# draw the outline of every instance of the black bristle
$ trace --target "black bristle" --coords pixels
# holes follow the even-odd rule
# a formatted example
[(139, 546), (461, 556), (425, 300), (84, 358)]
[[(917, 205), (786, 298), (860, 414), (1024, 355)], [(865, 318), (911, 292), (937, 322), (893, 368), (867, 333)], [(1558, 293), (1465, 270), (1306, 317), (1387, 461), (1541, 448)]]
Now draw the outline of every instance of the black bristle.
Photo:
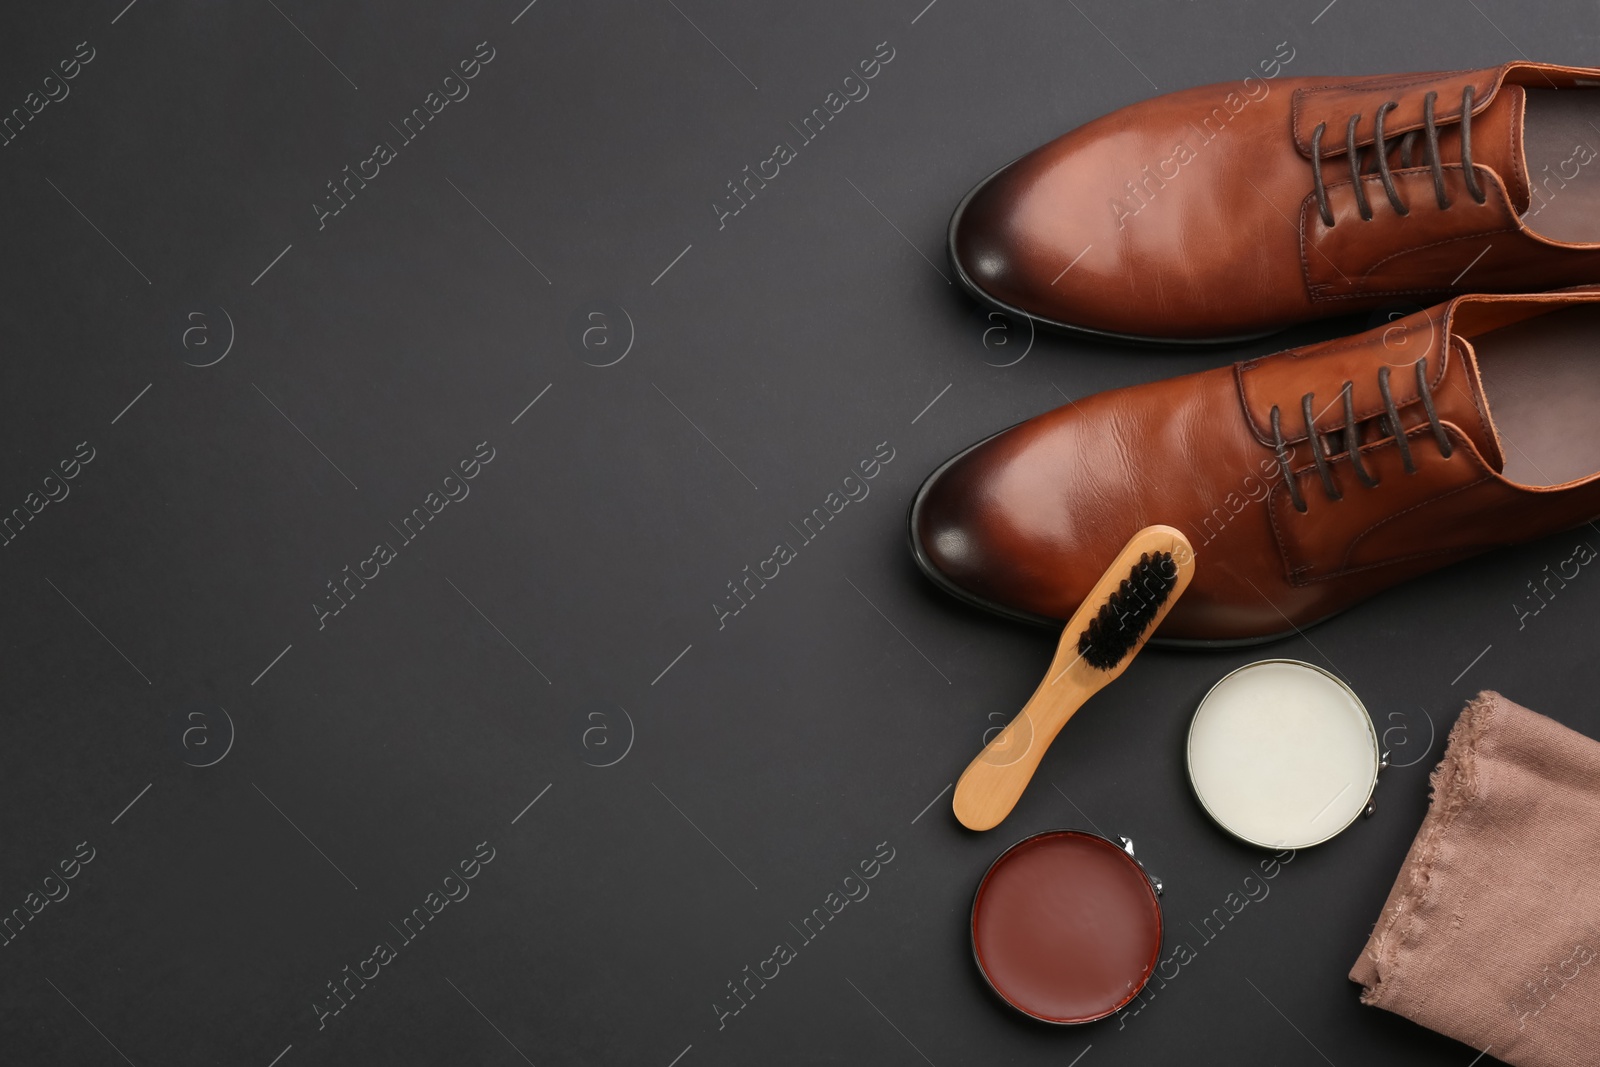
[(1176, 585), (1177, 568), (1170, 553), (1160, 552), (1152, 556), (1145, 552), (1116, 591), (1111, 594), (1079, 638), (1078, 649), (1081, 657), (1098, 670), (1109, 670), (1117, 665), (1136, 644)]

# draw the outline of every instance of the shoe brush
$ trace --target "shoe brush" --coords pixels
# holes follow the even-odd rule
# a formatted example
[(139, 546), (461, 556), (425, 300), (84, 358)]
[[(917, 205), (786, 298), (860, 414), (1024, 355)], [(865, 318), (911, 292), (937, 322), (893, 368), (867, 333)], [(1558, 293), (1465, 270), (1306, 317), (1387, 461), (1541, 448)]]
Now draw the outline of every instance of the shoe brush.
[(985, 747), (957, 781), (952, 802), (955, 815), (965, 827), (985, 831), (999, 824), (1012, 810), (1059, 731), (1089, 698), (1120, 676), (1187, 587), (1194, 571), (1194, 551), (1185, 536), (1174, 528), (1158, 524), (1140, 530), (1126, 544), (1067, 623), (1048, 672), (1022, 710)]

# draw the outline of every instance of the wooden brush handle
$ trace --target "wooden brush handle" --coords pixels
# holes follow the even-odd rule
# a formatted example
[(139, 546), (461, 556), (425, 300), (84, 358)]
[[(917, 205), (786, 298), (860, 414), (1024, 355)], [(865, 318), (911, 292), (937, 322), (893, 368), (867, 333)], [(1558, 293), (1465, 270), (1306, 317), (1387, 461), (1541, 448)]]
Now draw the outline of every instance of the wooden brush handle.
[[(1174, 528), (1158, 525), (1142, 529), (1126, 544), (1067, 623), (1048, 672), (1022, 710), (973, 760), (956, 784), (952, 805), (958, 820), (972, 830), (987, 830), (998, 824), (1010, 813), (1031, 779), (1050, 744), (1072, 715), (1095, 693), (1121, 675), (1182, 594), (1193, 576), (1194, 552), (1186, 537)], [(1079, 637), (1144, 555), (1162, 552), (1170, 553), (1177, 570), (1172, 589), (1134, 645), (1108, 670), (1091, 666), (1078, 651)]]

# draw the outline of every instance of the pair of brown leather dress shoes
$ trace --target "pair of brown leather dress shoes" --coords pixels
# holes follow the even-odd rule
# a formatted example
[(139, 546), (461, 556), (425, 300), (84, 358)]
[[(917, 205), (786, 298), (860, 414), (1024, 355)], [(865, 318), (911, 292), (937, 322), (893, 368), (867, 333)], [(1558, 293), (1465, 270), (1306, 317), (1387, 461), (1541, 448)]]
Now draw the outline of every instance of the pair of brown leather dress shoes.
[(1366, 332), (1205, 372), (1090, 396), (991, 436), (944, 463), (921, 487), (911, 507), (911, 545), (924, 572), (953, 594), (1003, 614), (1042, 622), (1067, 618), (1133, 531), (1160, 522), (1183, 529), (1197, 550), (1196, 578), (1156, 634), (1159, 642), (1205, 645), (1247, 644), (1291, 634), (1398, 582), (1495, 547), (1535, 539), (1600, 517), (1600, 361), (1600, 258), (1600, 70), (1520, 62), (1484, 70), (1354, 79), (1287, 78), (1194, 88), (1126, 108), (1081, 127), (1001, 168), (965, 197), (950, 223), (949, 254), (962, 284), (987, 306), (1073, 332), (1140, 342), (1207, 343), (1240, 340), (1321, 316), (1447, 300)]

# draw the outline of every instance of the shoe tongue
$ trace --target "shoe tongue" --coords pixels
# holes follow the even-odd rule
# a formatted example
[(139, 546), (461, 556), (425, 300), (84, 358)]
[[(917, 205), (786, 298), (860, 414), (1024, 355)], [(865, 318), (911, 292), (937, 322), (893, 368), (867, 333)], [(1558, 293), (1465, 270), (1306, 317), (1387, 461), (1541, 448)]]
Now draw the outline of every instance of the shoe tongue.
[[(1444, 376), (1430, 391), (1436, 413), (1442, 422), (1449, 423), (1466, 435), (1486, 462), (1497, 472), (1504, 469), (1504, 455), (1489, 412), (1475, 351), (1469, 341), (1457, 335), (1450, 335)], [(1425, 421), (1420, 402), (1416, 406), (1419, 416)]]
[[(1519, 216), (1528, 210), (1530, 199), (1523, 137), (1526, 93), (1520, 85), (1503, 85), (1483, 112), (1473, 117), (1471, 123), (1471, 155), (1474, 163), (1493, 170), (1505, 185), (1514, 210)], [(1459, 132), (1458, 126), (1452, 133), (1450, 154), (1445, 157), (1460, 159)]]

